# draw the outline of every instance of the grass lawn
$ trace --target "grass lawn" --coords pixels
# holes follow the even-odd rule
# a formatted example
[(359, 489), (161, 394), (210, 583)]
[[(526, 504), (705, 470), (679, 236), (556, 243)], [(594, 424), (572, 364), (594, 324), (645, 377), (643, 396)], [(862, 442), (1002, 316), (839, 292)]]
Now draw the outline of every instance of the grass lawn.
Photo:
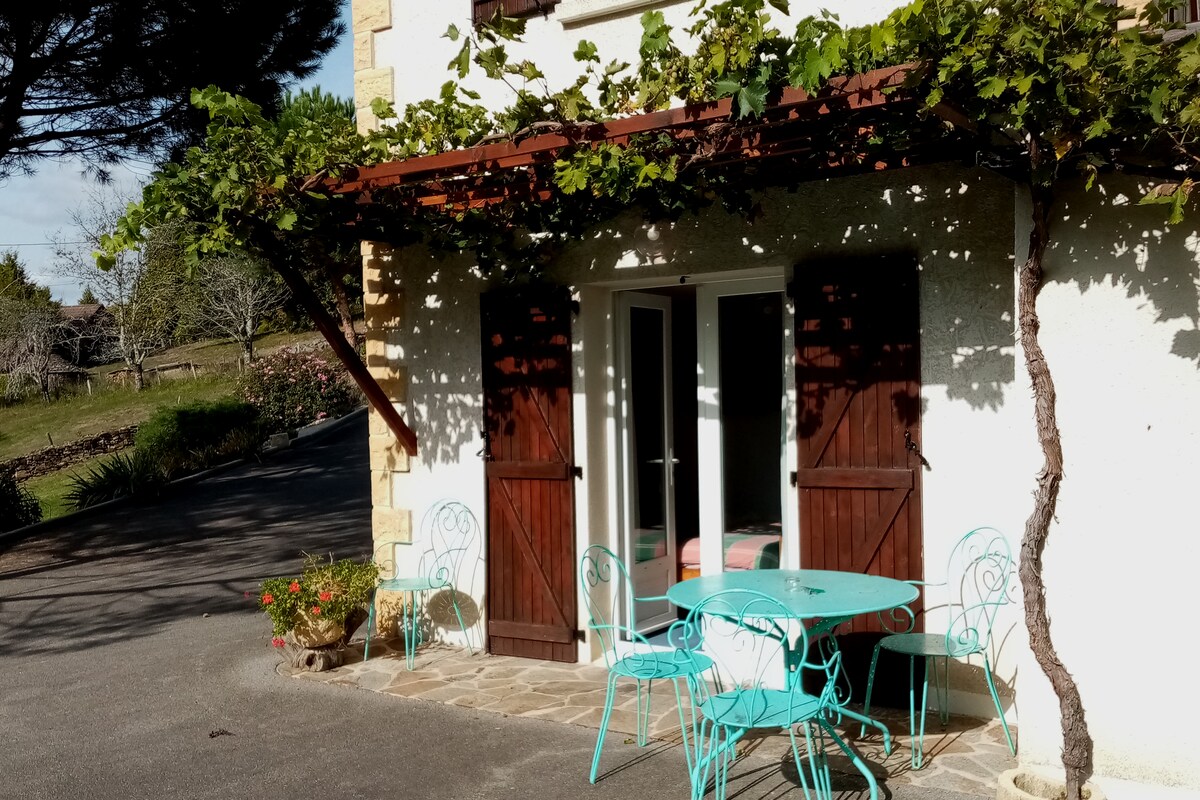
[(231, 394), (236, 379), (234, 375), (202, 375), (198, 379), (182, 378), (149, 385), (140, 394), (129, 387), (105, 387), (91, 395), (83, 394), (61, 398), (48, 404), (34, 399), (0, 409), (0, 461), (23, 455), (53, 443), (57, 445), (144, 421), (159, 407), (201, 400), (211, 400)]
[(81, 462), (59, 472), (25, 481), (24, 486), (36, 496), (41, 503), (44, 521), (63, 516), (73, 510), (66, 502), (65, 497), (71, 486), (72, 475), (85, 473), (90, 466), (103, 459), (112, 456), (103, 456), (89, 461)]
[[(199, 366), (213, 368), (222, 367), (227, 371), (236, 372), (236, 366), (242, 354), (240, 346), (230, 341), (215, 339), (184, 344), (146, 358), (144, 368), (189, 361)], [(318, 343), (325, 344), (321, 334), (313, 331), (304, 331), (291, 333), (274, 333), (263, 335), (255, 340), (255, 355), (265, 354), (276, 349), (304, 344)], [(123, 361), (95, 367), (90, 371), (101, 376), (125, 367)]]
[[(210, 340), (191, 343), (167, 350), (146, 360), (146, 367), (181, 362), (191, 362), (201, 369), (195, 378), (189, 376), (159, 380), (148, 373), (145, 388), (140, 394), (130, 387), (115, 384), (104, 376), (123, 367), (123, 362), (92, 368), (92, 392), (64, 396), (47, 404), (34, 397), (12, 405), (0, 405), (0, 461), (24, 455), (51, 444), (59, 445), (146, 420), (160, 407), (202, 400), (213, 400), (233, 393), (241, 347), (228, 341)], [(256, 341), (256, 352), (264, 354), (283, 347), (324, 343), (320, 333), (309, 331), (296, 333), (276, 333), (263, 336)]]

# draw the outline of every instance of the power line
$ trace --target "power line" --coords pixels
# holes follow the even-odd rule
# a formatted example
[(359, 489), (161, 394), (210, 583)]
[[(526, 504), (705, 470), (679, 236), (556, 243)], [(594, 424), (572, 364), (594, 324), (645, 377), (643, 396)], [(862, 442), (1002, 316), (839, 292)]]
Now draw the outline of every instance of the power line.
[(67, 241), (63, 242), (48, 242), (26, 243), (0, 243), (0, 247), (27, 247), (46, 246), (67, 245), (71, 245), (90, 244), (90, 242), (84, 241)]

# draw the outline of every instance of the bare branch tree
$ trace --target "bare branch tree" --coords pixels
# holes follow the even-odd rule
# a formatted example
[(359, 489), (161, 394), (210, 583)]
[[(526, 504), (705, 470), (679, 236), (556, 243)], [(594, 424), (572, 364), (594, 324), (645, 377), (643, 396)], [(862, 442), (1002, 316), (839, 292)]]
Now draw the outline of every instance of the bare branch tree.
[(50, 401), (52, 367), (55, 362), (55, 351), (73, 335), (73, 331), (56, 306), (7, 300), (0, 303), (0, 316), (4, 321), (0, 335), (0, 364), (8, 374), (5, 395), (11, 399), (19, 398), (31, 387), (37, 390), (44, 401)]
[(59, 272), (87, 284), (112, 316), (114, 331), (108, 357), (122, 359), (132, 374), (135, 387), (139, 391), (144, 387), (143, 366), (145, 358), (169, 346), (178, 320), (178, 298), (183, 276), (183, 257), (175, 231), (169, 225), (152, 232), (143, 251), (123, 253), (108, 270), (99, 269), (91, 255), (92, 250), (100, 248), (100, 236), (110, 231), (122, 212), (122, 205), (111, 192), (93, 191), (88, 205), (70, 213), (76, 230), (71, 239), (88, 243), (81, 248), (60, 243), (56, 248), (56, 259)]
[(247, 361), (254, 360), (254, 336), (262, 319), (283, 305), (288, 295), (286, 288), (264, 261), (245, 255), (213, 258), (200, 262), (195, 271), (196, 301), (182, 308), (184, 319), (192, 329), (230, 338), (241, 346)]

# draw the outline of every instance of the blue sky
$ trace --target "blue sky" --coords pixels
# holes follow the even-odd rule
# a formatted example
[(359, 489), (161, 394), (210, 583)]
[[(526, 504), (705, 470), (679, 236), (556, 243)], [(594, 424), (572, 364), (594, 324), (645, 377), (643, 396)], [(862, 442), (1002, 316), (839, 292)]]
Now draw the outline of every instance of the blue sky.
[[(46, 245), (60, 230), (65, 238), (70, 234), (69, 212), (80, 205), (93, 182), (81, 175), (83, 165), (73, 161), (45, 161), (39, 164), (37, 173), (30, 177), (15, 177), (0, 183), (0, 251), (15, 250), (26, 266), (32, 278), (43, 285), (50, 285), (54, 298), (68, 304), (76, 302), (81, 289), (75, 282), (54, 274), (52, 263), (52, 248)], [(343, 0), (341, 18), (348, 32), (336, 48), (327, 55), (320, 69), (310, 78), (299, 83), (301, 87), (320, 85), (323, 89), (350, 98), (353, 93), (352, 39), (350, 35), (349, 0)], [(151, 165), (138, 161), (131, 161), (113, 171), (114, 184), (132, 197), (151, 172)]]

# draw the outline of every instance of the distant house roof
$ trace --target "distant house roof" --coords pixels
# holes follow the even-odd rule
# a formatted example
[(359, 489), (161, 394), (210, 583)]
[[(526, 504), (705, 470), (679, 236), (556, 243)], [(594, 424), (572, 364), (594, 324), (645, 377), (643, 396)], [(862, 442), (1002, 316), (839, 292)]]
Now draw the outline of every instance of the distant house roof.
[(69, 320), (90, 320), (95, 317), (98, 313), (104, 310), (103, 304), (95, 304), (90, 304), (63, 306), (60, 308), (60, 312), (63, 317)]
[(51, 354), (49, 360), (48, 373), (60, 375), (68, 374), (79, 375), (86, 375), (87, 371), (69, 362), (57, 354)]

